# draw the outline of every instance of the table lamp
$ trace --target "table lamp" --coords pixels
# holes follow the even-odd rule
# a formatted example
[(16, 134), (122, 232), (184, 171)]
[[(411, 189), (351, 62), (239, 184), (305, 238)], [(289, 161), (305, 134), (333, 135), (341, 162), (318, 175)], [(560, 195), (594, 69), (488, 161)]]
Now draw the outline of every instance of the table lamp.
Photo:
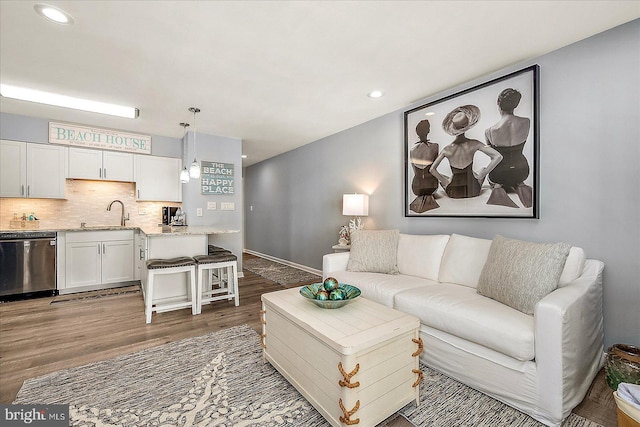
[[(343, 194), (343, 215), (357, 217), (350, 220), (348, 228), (350, 233), (355, 230), (359, 230), (364, 228), (361, 217), (364, 216), (368, 216), (369, 202), (369, 196), (365, 194), (354, 194)], [(351, 242), (349, 237), (349, 241), (347, 244)]]

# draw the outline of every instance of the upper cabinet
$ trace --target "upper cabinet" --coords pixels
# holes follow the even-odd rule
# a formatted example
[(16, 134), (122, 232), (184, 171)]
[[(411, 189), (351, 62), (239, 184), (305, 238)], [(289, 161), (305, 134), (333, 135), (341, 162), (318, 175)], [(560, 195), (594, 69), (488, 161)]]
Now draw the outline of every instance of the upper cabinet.
[(134, 170), (137, 194), (137, 201), (165, 201), (182, 202), (182, 187), (179, 179), (179, 175), (182, 168), (182, 159), (143, 155), (134, 155)]
[(2, 140), (0, 144), (0, 197), (37, 198), (65, 198), (66, 156), (67, 151), (65, 147), (46, 144), (24, 143), (26, 142)]
[(133, 154), (129, 153), (78, 148), (69, 147), (69, 163), (68, 178), (117, 181), (134, 182), (134, 177)]

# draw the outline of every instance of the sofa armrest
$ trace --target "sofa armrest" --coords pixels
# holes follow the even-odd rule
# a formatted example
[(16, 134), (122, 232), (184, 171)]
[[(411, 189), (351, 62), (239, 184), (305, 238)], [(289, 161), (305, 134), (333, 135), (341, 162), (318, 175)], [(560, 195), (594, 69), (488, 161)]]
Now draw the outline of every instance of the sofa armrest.
[(538, 302), (534, 310), (535, 324), (535, 355), (538, 374), (538, 394), (541, 406), (550, 409), (559, 420), (565, 418), (576, 405), (580, 403), (598, 370), (602, 367), (604, 354), (603, 342), (602, 283), (603, 262), (595, 260), (587, 260), (581, 276), (563, 287), (556, 290)]
[(329, 272), (338, 271), (346, 271), (350, 253), (348, 252), (341, 252), (337, 253), (325, 254), (323, 257), (323, 279), (326, 279)]

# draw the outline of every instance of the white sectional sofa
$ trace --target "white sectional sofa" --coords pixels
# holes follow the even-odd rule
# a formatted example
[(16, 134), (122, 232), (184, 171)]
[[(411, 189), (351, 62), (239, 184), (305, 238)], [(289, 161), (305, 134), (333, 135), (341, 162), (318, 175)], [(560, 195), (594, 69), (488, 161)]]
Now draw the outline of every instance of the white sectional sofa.
[(350, 252), (328, 254), (323, 257), (323, 275), (361, 288), (363, 297), (416, 316), (421, 320), (420, 334), (424, 344), (424, 351), (420, 357), (423, 363), (525, 413), (548, 426), (558, 426), (582, 400), (595, 376), (603, 364), (602, 273), (604, 265), (601, 261), (586, 259), (584, 251), (576, 247), (571, 248), (558, 283), (558, 288), (541, 299), (535, 306), (531, 316), (478, 293), (476, 287), (493, 241), (458, 235), (414, 235), (400, 234), (397, 242), (397, 267), (400, 274), (387, 274), (347, 270)]

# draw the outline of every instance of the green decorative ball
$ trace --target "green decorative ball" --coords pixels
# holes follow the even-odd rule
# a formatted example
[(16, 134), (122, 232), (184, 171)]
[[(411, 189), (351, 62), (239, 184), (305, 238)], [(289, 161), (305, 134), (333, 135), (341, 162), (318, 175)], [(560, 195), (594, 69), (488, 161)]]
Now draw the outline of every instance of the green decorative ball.
[(339, 284), (337, 280), (336, 279), (332, 277), (328, 277), (328, 278), (324, 280), (323, 288), (329, 292), (330, 292), (338, 288)]
[(315, 296), (316, 299), (319, 300), (329, 300), (329, 294), (326, 290), (322, 289), (320, 290), (319, 290)]
[(329, 299), (332, 300), (343, 300), (346, 298), (346, 294), (343, 290), (339, 289), (334, 289), (329, 295)]

